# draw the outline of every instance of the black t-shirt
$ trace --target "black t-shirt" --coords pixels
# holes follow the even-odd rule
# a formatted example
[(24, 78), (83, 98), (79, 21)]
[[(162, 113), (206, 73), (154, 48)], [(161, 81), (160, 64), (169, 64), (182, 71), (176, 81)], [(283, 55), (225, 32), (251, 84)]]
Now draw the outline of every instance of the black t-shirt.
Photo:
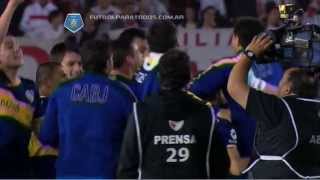
[[(281, 156), (289, 150), (294, 144), (295, 140), (293, 128), (287, 128), (290, 127), (289, 115), (287, 110), (283, 102), (278, 97), (262, 93), (253, 89), (250, 89), (247, 104), (246, 110), (256, 121), (256, 133), (255, 140), (254, 144), (257, 155), (268, 155)], [(281, 178), (284, 174), (288, 178), (296, 178), (293, 172), (291, 172), (283, 162), (279, 161), (260, 161), (252, 168), (252, 174), (254, 178)]]
[[(320, 118), (317, 112), (319, 111), (319, 103), (312, 100), (305, 100), (293, 96), (289, 96), (282, 99), (278, 97), (262, 93), (253, 89), (250, 89), (246, 110), (257, 122), (255, 141), (255, 148), (258, 155), (263, 155), (282, 156), (289, 152), (285, 158), (297, 172), (305, 176), (311, 176), (318, 175), (320, 171), (319, 167), (320, 157), (317, 152), (320, 150), (320, 143), (315, 143), (314, 138), (320, 136)], [(265, 161), (261, 160), (253, 169), (253, 173), (256, 178), (298, 178), (282, 161)]]
[(257, 91), (253, 89), (250, 89), (247, 104), (246, 110), (257, 122), (255, 142), (256, 150), (258, 150), (259, 154), (276, 155), (280, 156), (287, 152), (293, 146), (295, 142), (295, 138), (294, 129), (287, 127), (292, 127), (292, 125), (289, 113), (285, 105), (280, 98)]

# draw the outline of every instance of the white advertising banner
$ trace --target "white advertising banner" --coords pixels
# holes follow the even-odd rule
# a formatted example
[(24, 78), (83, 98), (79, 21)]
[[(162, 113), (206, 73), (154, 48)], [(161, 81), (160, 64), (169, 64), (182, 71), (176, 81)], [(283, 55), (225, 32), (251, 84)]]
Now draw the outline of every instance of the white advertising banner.
[(188, 52), (191, 58), (191, 60), (197, 64), (199, 70), (203, 70), (207, 68), (211, 64), (215, 61), (221, 58), (233, 55), (233, 53), (230, 44), (231, 46), (232, 33), (233, 31), (230, 27), (225, 29), (217, 29), (213, 31), (205, 30), (191, 30), (179, 29), (178, 38), (179, 44), (182, 49)]

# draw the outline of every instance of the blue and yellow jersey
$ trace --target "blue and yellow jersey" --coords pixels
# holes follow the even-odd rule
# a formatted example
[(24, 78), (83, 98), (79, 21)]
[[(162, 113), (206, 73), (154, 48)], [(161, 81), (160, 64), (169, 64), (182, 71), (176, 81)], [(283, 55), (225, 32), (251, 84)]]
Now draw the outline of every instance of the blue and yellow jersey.
[(232, 120), (234, 124), (237, 128), (238, 137), (239, 137), (238, 145), (240, 153), (243, 157), (251, 156), (253, 146), (253, 142), (255, 129), (255, 122), (250, 118), (242, 107), (236, 102), (232, 98), (227, 91), (227, 85), (229, 76), (233, 67), (238, 60), (238, 56), (234, 56), (236, 57), (226, 58), (221, 60), (211, 66), (192, 81), (189, 86), (189, 90), (201, 98), (207, 100), (212, 100), (213, 97), (222, 90), (225, 97), (227, 101), (227, 104), (231, 112)]
[(145, 60), (143, 67), (141, 69), (136, 75), (135, 79), (138, 84), (137, 87), (137, 91), (138, 99), (143, 101), (146, 97), (159, 92), (160, 88), (159, 76), (158, 69), (158, 64), (160, 59), (162, 55), (161, 53), (154, 53), (152, 52)]
[(189, 85), (189, 88), (191, 92), (192, 92), (201, 98), (206, 100), (210, 99), (222, 89), (226, 89), (228, 81), (229, 75), (233, 67), (234, 63), (230, 63), (228, 60), (227, 63), (223, 64), (214, 64), (212, 65), (206, 70), (200, 74), (195, 78), (193, 80)]
[[(13, 87), (11, 87), (0, 81), (0, 163), (0, 168), (1, 170), (5, 169), (12, 172), (16, 168), (18, 172), (19, 166), (26, 166), (28, 157), (28, 145), (30, 137), (34, 119), (40, 117), (39, 106), (39, 95), (37, 89), (35, 85), (31, 80), (21, 79), (20, 85)], [(1, 177), (1, 171), (0, 174)]]
[[(41, 143), (36, 134), (37, 133), (32, 132), (30, 139), (29, 146), (29, 156), (31, 157), (50, 156), (56, 156), (58, 155), (58, 151), (55, 149), (49, 146), (45, 146)], [(40, 117), (38, 119), (37, 123), (34, 128), (36, 128), (32, 130), (34, 130), (35, 132), (39, 132), (41, 123), (43, 122), (45, 113), (47, 108), (49, 98), (47, 97), (41, 97), (40, 100), (39, 113)]]

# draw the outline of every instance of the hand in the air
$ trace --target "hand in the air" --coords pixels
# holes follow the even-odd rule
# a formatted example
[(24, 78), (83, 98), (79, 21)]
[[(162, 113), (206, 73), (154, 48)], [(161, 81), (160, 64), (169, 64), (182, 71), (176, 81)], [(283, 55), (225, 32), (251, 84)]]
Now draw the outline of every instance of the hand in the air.
[(250, 50), (251, 51), (258, 57), (262, 55), (270, 46), (273, 42), (271, 38), (271, 37), (266, 34), (261, 34), (263, 35), (256, 36), (252, 39), (251, 43), (247, 46), (246, 50)]

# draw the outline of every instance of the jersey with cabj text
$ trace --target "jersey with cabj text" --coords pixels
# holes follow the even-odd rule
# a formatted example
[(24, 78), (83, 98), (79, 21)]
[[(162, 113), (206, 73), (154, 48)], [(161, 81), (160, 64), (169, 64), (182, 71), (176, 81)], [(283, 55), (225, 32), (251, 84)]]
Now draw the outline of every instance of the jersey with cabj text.
[(59, 156), (57, 160), (57, 177), (70, 178), (115, 178), (115, 173), (123, 135), (127, 120), (133, 106), (132, 98), (128, 91), (121, 86), (118, 82), (109, 79), (104, 75), (93, 73), (87, 73), (78, 78), (65, 83), (58, 88), (50, 99), (48, 104), (48, 108), (45, 119), (40, 131), (40, 139), (42, 143), (59, 148)]

